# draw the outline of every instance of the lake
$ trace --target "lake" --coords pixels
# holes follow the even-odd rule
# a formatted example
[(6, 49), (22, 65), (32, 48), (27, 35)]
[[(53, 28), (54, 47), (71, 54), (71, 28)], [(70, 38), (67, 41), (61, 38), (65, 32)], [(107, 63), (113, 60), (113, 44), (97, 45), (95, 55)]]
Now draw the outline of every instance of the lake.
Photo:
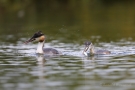
[[(44, 5), (34, 4), (30, 4), (31, 6), (19, 10), (12, 6), (9, 11), (5, 9), (4, 10), (0, 16), (0, 74), (0, 89), (3, 90), (100, 90), (134, 90), (135, 80), (135, 34), (134, 17), (135, 11), (131, 8), (135, 8), (135, 3), (129, 2), (125, 5), (125, 3), (116, 3), (109, 6), (105, 4), (109, 2), (103, 3), (97, 3), (98, 0), (94, 0), (92, 4), (88, 4), (84, 2), (80, 4), (79, 0), (78, 3), (72, 6), (71, 2), (68, 4), (64, 3), (60, 4), (49, 4), (46, 8)], [(36, 31), (41, 31), (46, 35), (45, 47), (51, 47), (61, 51), (63, 55), (52, 57), (45, 57), (41, 55), (36, 55), (35, 52), (37, 46), (37, 42), (27, 44), (23, 43), (30, 38)], [(84, 47), (84, 41), (91, 41), (97, 50), (103, 49), (111, 51), (113, 54), (109, 56), (95, 56), (87, 57), (82, 54)], [(96, 7), (95, 4), (100, 5)], [(19, 5), (16, 2), (15, 5)]]

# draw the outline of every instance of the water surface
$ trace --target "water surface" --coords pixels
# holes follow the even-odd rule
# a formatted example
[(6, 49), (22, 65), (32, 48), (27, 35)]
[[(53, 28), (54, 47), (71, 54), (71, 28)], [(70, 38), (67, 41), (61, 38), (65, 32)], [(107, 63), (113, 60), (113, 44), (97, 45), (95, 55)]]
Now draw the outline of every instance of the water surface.
[[(104, 42), (95, 43), (95, 48), (98, 49), (102, 49), (100, 48), (112, 50), (110, 51), (115, 52), (120, 52), (115, 54), (117, 55), (111, 56), (102, 56), (86, 57), (82, 55), (82, 52), (84, 48), (83, 42), (82, 44), (66, 43), (64, 43), (57, 41), (46, 42), (45, 47), (52, 47), (62, 51), (65, 55), (54, 57), (49, 57), (37, 56), (35, 55), (36, 43), (25, 44), (22, 42), (28, 38), (20, 38), (21, 41), (17, 41), (16, 44), (7, 42), (1, 42), (2, 45), (0, 46), (1, 50), (0, 57), (1, 61), (0, 62), (0, 69), (1, 67), (0, 74), (0, 84), (1, 82), (0, 88), (4, 90), (44, 90), (42, 89), (51, 90), (91, 90), (89, 89), (98, 90), (96, 89), (122, 90), (133, 89), (135, 84), (135, 72), (134, 74), (135, 68), (135, 63), (134, 58), (135, 58), (134, 54), (135, 48), (134, 46), (135, 42), (124, 41), (124, 42), (121, 40), (118, 42), (102, 43)], [(127, 52), (125, 55), (125, 51)]]
[[(0, 89), (3, 90), (100, 90), (134, 90), (135, 80), (135, 27), (134, 23), (135, 9), (135, 2), (132, 0), (38, 0), (40, 1), (32, 0), (12, 0), (11, 2), (8, 0), (1, 0), (0, 3)], [(33, 34), (40, 30), (46, 35), (46, 40), (45, 47), (52, 47), (57, 49), (64, 53), (63, 55), (55, 57), (49, 57), (37, 56), (35, 53), (37, 42), (26, 44), (23, 43), (30, 38)], [(88, 41), (92, 41), (96, 49), (104, 49), (109, 50), (113, 53), (108, 56), (102, 56), (86, 57), (81, 54), (84, 48), (83, 42)]]

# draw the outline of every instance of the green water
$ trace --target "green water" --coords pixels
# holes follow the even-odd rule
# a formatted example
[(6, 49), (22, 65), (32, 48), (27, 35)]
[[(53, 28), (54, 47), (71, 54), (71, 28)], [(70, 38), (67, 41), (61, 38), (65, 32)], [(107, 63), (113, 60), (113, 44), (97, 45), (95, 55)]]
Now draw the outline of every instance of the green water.
[[(0, 90), (100, 90), (134, 90), (135, 80), (135, 28), (134, 21), (135, 13), (134, 9), (135, 5), (134, 1), (130, 0), (128, 1), (104, 0), (74, 0), (58, 1), (60, 0), (52, 1), (35, 1), (37, 0), (22, 2), (23, 1), (13, 2), (4, 1), (0, 0), (0, 4), (0, 41)], [(63, 52), (64, 55), (56, 57), (48, 57), (36, 56), (35, 53), (37, 42), (26, 44), (23, 43), (30, 38), (33, 34), (40, 30), (46, 35), (46, 40), (45, 47), (50, 47), (55, 48)], [(92, 41), (95, 46), (95, 49), (106, 49), (116, 53), (125, 53), (123, 54), (117, 54), (113, 56), (107, 57), (102, 57), (98, 56), (92, 57), (86, 57), (81, 54), (84, 48), (83, 43), (86, 41)], [(42, 61), (37, 61), (40, 59)]]

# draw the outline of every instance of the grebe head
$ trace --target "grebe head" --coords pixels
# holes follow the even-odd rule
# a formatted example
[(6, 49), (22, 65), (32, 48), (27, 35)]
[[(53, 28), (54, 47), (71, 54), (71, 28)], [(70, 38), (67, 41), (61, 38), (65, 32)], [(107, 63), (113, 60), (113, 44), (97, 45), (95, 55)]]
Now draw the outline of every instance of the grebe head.
[(83, 53), (84, 55), (88, 56), (94, 53), (94, 47), (92, 43), (92, 42), (87, 41), (84, 43), (85, 47)]
[(87, 41), (84, 43), (85, 47), (84, 52), (86, 52), (92, 47), (92, 43), (88, 41)]
[(42, 42), (46, 39), (45, 38), (44, 34), (40, 31), (36, 32), (28, 41), (24, 42), (27, 43), (34, 41)]

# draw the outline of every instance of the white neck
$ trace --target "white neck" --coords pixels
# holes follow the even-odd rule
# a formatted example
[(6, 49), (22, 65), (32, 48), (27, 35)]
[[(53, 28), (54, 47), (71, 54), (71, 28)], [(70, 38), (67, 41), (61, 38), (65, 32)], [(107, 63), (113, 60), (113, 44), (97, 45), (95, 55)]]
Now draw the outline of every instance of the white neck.
[(43, 54), (44, 52), (43, 51), (44, 41), (42, 42), (38, 42), (38, 44), (36, 52), (37, 53)]
[(90, 54), (93, 55), (95, 54), (94, 46), (93, 45), (90, 49)]

